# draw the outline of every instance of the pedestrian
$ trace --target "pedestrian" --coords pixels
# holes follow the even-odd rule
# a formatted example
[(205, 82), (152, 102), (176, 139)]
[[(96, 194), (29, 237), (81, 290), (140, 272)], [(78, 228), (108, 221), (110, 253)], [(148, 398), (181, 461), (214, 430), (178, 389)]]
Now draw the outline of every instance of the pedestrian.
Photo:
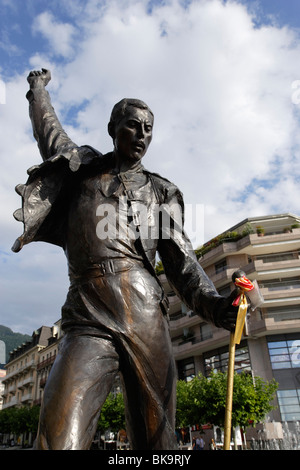
[(210, 442), (209, 449), (212, 450), (216, 450), (216, 445), (214, 439), (212, 438)]

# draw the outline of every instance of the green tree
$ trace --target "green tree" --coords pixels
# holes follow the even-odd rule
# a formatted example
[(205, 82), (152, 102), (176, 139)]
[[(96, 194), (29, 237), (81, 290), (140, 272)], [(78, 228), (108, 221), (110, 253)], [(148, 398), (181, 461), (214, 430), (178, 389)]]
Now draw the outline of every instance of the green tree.
[[(213, 373), (207, 378), (200, 374), (189, 382), (178, 381), (177, 388), (177, 410), (176, 414), (177, 426), (182, 427), (192, 424), (201, 424), (210, 423), (220, 427), (224, 427), (226, 397), (227, 385), (227, 374), (220, 372)], [(263, 380), (260, 376), (253, 379), (250, 374), (244, 373), (238, 374), (236, 373), (234, 377), (233, 402), (232, 405), (232, 427), (240, 426), (245, 430), (249, 425), (249, 423), (256, 424), (264, 419), (269, 411), (273, 409), (272, 401), (278, 384), (273, 380), (269, 382)]]
[(36, 434), (38, 429), (39, 418), (40, 412), (40, 406), (36, 405), (35, 406), (23, 408), (24, 411), (23, 420), (25, 432), (31, 432), (32, 434)]
[(16, 412), (16, 408), (9, 408), (0, 411), (0, 433), (4, 434), (8, 434), (12, 432), (14, 417), (14, 416)]
[(19, 415), (19, 409), (14, 407), (6, 410), (5, 416), (6, 420), (6, 428), (8, 433), (16, 433), (16, 434), (20, 432)]
[(32, 407), (23, 407), (19, 408), (13, 407), (5, 409), (0, 411), (0, 433), (5, 434), (14, 434), (19, 435), (31, 432), (32, 434), (36, 434), (38, 427), (39, 416), (40, 408), (39, 406), (34, 406)]
[(113, 432), (117, 432), (121, 429), (125, 429), (125, 410), (124, 401), (122, 393), (118, 393), (114, 395), (110, 393), (102, 407), (101, 412), (98, 423), (98, 428), (102, 433), (109, 429)]

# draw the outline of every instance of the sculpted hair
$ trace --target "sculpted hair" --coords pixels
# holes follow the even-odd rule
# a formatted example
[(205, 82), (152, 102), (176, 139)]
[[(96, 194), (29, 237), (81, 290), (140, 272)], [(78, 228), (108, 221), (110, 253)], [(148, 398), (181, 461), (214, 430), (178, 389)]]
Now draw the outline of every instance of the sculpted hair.
[(108, 125), (108, 133), (112, 138), (116, 137), (114, 132), (116, 124), (124, 117), (127, 111), (128, 107), (133, 107), (147, 110), (151, 114), (154, 120), (154, 114), (146, 103), (140, 100), (136, 99), (128, 98), (124, 98), (114, 106), (111, 114), (110, 121)]

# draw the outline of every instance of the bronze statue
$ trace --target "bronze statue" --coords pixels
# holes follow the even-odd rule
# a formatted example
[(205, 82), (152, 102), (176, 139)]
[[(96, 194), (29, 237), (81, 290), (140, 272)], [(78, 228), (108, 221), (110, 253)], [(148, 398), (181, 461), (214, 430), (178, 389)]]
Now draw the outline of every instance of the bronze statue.
[(139, 100), (123, 100), (114, 107), (108, 127), (114, 146), (113, 152), (104, 155), (89, 146), (77, 146), (64, 132), (52, 107), (49, 95), (45, 88), (51, 77), (49, 71), (44, 69), (28, 74), (30, 89), (27, 95), (34, 134), (44, 163), (28, 170), (29, 177), (26, 185), (17, 185), (16, 190), (22, 197), (22, 208), (15, 212), (15, 218), (24, 223), (24, 232), (16, 241), (12, 249), (17, 252), (30, 241), (43, 241), (63, 247), (68, 261), (70, 286), (65, 303), (62, 308), (62, 325), (64, 332), (62, 343), (45, 388), (36, 449), (89, 449), (95, 432), (100, 411), (118, 373), (121, 377), (126, 409), (127, 431), (132, 449), (168, 450), (177, 448), (174, 430), (175, 415), (176, 373), (168, 327), (168, 302), (155, 271), (155, 255), (159, 253), (167, 278), (177, 294), (189, 308), (217, 326), (229, 329), (233, 328), (238, 308), (231, 306), (236, 293), (227, 298), (221, 297), (198, 263), (189, 240), (182, 229), (183, 207), (182, 194), (174, 184), (156, 174), (147, 171), (140, 163), (152, 139), (153, 115), (146, 104)]

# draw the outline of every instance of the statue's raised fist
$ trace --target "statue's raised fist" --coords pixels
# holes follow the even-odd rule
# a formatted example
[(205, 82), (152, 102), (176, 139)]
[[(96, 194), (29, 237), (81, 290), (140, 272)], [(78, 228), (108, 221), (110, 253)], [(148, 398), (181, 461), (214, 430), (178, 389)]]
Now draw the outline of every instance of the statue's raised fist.
[(30, 72), (27, 78), (27, 80), (32, 88), (41, 85), (46, 86), (49, 82), (51, 79), (51, 74), (49, 70), (42, 68), (41, 70), (35, 71), (35, 70)]

